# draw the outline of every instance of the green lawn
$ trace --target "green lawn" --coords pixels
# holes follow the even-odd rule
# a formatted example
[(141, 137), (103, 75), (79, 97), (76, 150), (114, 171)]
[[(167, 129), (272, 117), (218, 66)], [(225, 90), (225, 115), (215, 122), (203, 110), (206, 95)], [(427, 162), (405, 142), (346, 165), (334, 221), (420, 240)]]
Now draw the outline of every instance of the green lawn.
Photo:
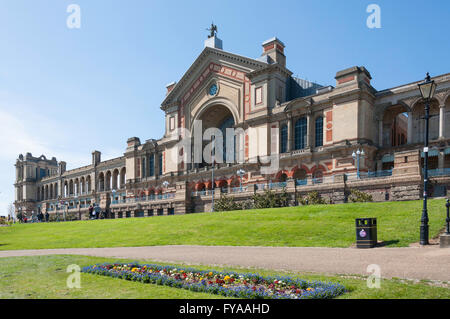
[[(274, 209), (208, 213), (142, 218), (69, 222), (65, 223), (17, 224), (11, 227), (0, 227), (0, 250), (84, 247), (110, 247), (133, 246), (170, 245), (188, 244), (195, 245), (296, 246), (350, 247), (355, 241), (355, 228), (354, 219), (360, 217), (378, 217), (378, 239), (386, 242), (390, 246), (405, 246), (418, 241), (422, 201), (400, 202), (366, 203), (293, 207)], [(445, 220), (445, 200), (429, 200), (430, 237), (435, 237), (444, 226)]]
[[(81, 298), (85, 299), (94, 298), (142, 298), (153, 299), (162, 298), (166, 299), (213, 298), (221, 298), (219, 296), (193, 292), (181, 289), (129, 281), (90, 274), (81, 273), (81, 289), (69, 289), (66, 285), (66, 281), (69, 274), (66, 270), (68, 265), (76, 264), (82, 267), (102, 262), (117, 262), (117, 259), (80, 256), (60, 255), (58, 256), (41, 256), (0, 258), (0, 298), (37, 298), (41, 299), (52, 298), (58, 299), (65, 298)], [(227, 268), (229, 270), (240, 272), (257, 272), (263, 275), (287, 275), (308, 280), (319, 280), (329, 282), (338, 282), (344, 285), (349, 292), (339, 297), (341, 299), (365, 298), (376, 299), (403, 298), (422, 299), (450, 298), (450, 288), (431, 286), (425, 283), (404, 282), (397, 280), (381, 280), (381, 289), (368, 289), (366, 283), (366, 279), (362, 277), (336, 276), (329, 276), (269, 271), (257, 269)], [(198, 269), (215, 269), (219, 270), (224, 268), (209, 266), (194, 266)]]

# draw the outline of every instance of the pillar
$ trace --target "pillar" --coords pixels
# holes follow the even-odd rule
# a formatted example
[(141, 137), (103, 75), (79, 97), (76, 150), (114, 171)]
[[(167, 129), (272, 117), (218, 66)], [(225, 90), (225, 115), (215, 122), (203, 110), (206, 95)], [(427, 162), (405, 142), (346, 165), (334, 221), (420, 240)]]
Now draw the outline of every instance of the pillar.
[(382, 171), (383, 164), (381, 159), (379, 160), (377, 160), (377, 171), (380, 172)]
[(381, 120), (379, 120), (379, 137), (378, 142), (380, 147), (384, 146), (383, 145), (383, 121)]
[(443, 139), (445, 138), (444, 133), (445, 135), (444, 129), (445, 131), (445, 105), (440, 105), (439, 111), (440, 109), (439, 120), (439, 139)]
[(313, 134), (312, 121), (312, 113), (310, 112), (308, 112), (307, 117), (307, 135), (306, 148), (312, 147), (313, 146), (312, 139)]
[(440, 151), (438, 155), (438, 169), (442, 169), (444, 168), (444, 164), (445, 156), (443, 151)]
[(407, 143), (410, 144), (413, 142), (413, 136), (412, 131), (413, 123), (412, 112), (408, 112), (407, 131)]
[(287, 147), (287, 151), (290, 152), (293, 150), (293, 137), (292, 126), (293, 128), (292, 121), (292, 117), (289, 117), (287, 123), (288, 138)]

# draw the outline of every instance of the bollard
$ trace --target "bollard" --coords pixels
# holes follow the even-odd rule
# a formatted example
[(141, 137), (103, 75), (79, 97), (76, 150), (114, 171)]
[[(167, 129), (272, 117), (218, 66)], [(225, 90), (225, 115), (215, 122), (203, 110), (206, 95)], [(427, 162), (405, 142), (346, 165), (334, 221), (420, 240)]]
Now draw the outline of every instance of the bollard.
[(450, 217), (449, 213), (450, 207), (450, 201), (448, 198), (446, 201), (446, 211), (447, 215), (446, 222), (446, 234), (449, 235), (450, 235)]
[(449, 215), (450, 207), (450, 200), (448, 199), (447, 198), (446, 205), (446, 212), (447, 216), (446, 221), (446, 232), (440, 236), (440, 248), (450, 248), (450, 213)]

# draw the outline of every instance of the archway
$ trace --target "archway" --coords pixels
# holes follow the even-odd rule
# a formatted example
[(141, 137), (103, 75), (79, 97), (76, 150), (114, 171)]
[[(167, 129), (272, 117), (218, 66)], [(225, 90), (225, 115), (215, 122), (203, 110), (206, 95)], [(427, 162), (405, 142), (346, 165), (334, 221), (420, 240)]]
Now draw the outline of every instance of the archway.
[(412, 141), (408, 141), (408, 121), (410, 121), (409, 117), (411, 114), (407, 108), (403, 105), (395, 105), (388, 108), (384, 111), (382, 122), (382, 131), (383, 135), (382, 146), (387, 147), (391, 147), (400, 146)]
[[(227, 135), (227, 129), (234, 128), (236, 121), (236, 117), (227, 105), (221, 104), (212, 104), (203, 108), (197, 115), (196, 120), (201, 121), (202, 127), (202, 136), (204, 136), (205, 131), (211, 128), (215, 128), (219, 130), (222, 136), (215, 136), (211, 138), (211, 140), (204, 140), (202, 144), (202, 149), (198, 150), (192, 147), (192, 159), (195, 167), (203, 167), (211, 164), (208, 158), (203, 158), (203, 151), (207, 145), (211, 144), (214, 137), (217, 141), (214, 143), (215, 151), (215, 163), (232, 162), (233, 164), (236, 160), (236, 154), (241, 151), (238, 145), (240, 138), (233, 135), (233, 140), (227, 141), (232, 137)], [(192, 135), (196, 134), (194, 125), (192, 125), (191, 129)], [(201, 156), (201, 163), (197, 162)], [(234, 131), (234, 134), (238, 134), (239, 132)]]
[(295, 170), (293, 174), (293, 179), (296, 180), (306, 180), (307, 178), (307, 174), (306, 170), (302, 168), (299, 168)]
[[(424, 102), (421, 100), (414, 104), (413, 109), (412, 116), (413, 122), (412, 126), (413, 128), (413, 141), (417, 143), (423, 143), (425, 138), (425, 119), (424, 121), (425, 107)], [(429, 131), (429, 140), (435, 140), (439, 138), (439, 114), (440, 114), (438, 101), (434, 98), (430, 103), (430, 108)]]

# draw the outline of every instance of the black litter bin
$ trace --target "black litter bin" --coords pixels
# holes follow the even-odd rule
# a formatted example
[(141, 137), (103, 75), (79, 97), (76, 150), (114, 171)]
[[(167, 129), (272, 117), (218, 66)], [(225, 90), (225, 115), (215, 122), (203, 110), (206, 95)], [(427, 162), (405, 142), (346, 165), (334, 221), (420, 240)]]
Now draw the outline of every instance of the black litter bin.
[(377, 242), (377, 222), (376, 218), (357, 218), (356, 221), (356, 248), (372, 248), (376, 246)]

